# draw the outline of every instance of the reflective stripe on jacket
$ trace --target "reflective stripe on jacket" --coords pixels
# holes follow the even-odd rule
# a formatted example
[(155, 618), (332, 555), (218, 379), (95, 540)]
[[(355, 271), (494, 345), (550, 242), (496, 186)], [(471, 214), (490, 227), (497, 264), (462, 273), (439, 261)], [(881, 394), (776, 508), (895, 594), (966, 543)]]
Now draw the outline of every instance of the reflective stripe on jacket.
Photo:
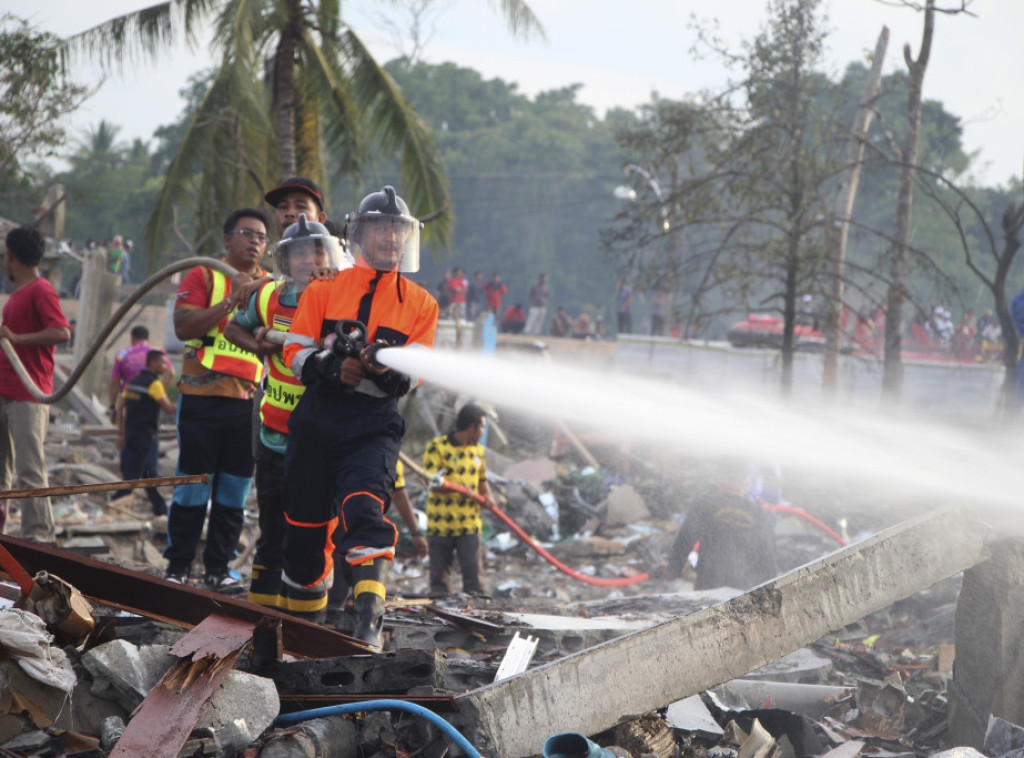
[[(223, 331), (230, 317), (230, 313), (218, 323), (203, 338), (188, 340), (185, 344), (196, 349), (196, 358), (202, 366), (211, 371), (236, 377), (246, 381), (257, 382), (261, 380), (263, 375), (263, 364), (259, 357), (233, 344), (224, 337)], [(226, 299), (230, 293), (231, 281), (221, 271), (210, 269), (212, 280), (211, 287), (210, 306), (216, 305)]]
[[(260, 410), (261, 421), (266, 427), (288, 434), (287, 420), (306, 388), (284, 363), (283, 354), (279, 352), (271, 355), (267, 361), (267, 380)], [(281, 281), (266, 285), (260, 289), (257, 304), (258, 313), (261, 321), (272, 328), (287, 333), (297, 307), (283, 305), (280, 301), (281, 286), (286, 282)]]

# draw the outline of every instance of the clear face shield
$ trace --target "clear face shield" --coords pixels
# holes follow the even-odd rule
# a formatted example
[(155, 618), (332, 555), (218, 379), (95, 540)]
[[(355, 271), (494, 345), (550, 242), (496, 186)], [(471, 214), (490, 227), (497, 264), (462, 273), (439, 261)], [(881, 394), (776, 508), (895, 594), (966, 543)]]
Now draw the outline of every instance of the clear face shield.
[(314, 270), (318, 268), (344, 269), (348, 267), (347, 256), (337, 238), (329, 235), (314, 234), (302, 237), (286, 239), (277, 243), (274, 250), (275, 276), (286, 279), (287, 283), (282, 293), (292, 292), (298, 297), (311, 281)]
[(421, 224), (416, 218), (406, 215), (397, 215), (374, 213), (369, 213), (350, 219), (350, 239), (359, 265), (365, 265), (381, 271), (397, 270), (403, 273), (411, 273), (419, 270), (419, 236)]

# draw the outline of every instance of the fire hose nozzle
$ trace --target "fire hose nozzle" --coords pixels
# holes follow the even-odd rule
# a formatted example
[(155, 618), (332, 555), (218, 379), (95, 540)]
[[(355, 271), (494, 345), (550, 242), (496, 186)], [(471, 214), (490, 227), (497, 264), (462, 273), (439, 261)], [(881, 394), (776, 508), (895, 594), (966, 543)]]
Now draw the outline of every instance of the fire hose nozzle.
[(387, 343), (374, 343), (367, 346), (366, 351), (366, 358), (373, 367), (381, 370), (389, 368), (377, 358), (377, 354), (382, 349), (390, 347)]

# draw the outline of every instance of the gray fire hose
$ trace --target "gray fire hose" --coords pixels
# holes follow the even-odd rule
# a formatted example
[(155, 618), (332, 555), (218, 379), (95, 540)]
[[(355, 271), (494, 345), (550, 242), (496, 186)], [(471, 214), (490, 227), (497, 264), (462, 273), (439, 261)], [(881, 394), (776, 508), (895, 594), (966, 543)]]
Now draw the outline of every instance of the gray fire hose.
[(141, 298), (162, 281), (177, 272), (190, 269), (196, 266), (205, 266), (219, 271), (232, 278), (239, 272), (223, 261), (206, 257), (189, 257), (175, 262), (163, 268), (144, 281), (115, 311), (79, 364), (69, 375), (60, 389), (52, 394), (43, 393), (28, 374), (9, 339), (0, 338), (0, 347), (6, 355), (19, 378), (35, 400), (45, 404), (51, 404), (60, 400), (68, 394), (86, 370), (108, 337), (128, 312)]

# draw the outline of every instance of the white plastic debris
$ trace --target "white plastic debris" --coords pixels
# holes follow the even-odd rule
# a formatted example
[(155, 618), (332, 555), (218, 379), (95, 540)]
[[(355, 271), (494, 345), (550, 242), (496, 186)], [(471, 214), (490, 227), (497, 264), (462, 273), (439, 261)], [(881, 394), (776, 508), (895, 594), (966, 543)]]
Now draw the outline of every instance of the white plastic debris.
[(77, 679), (72, 667), (63, 650), (52, 645), (53, 637), (47, 630), (42, 620), (36, 615), (17, 609), (8, 609), (0, 613), (0, 645), (11, 651), (12, 657), (25, 672), (35, 680), (69, 693), (74, 689)]

